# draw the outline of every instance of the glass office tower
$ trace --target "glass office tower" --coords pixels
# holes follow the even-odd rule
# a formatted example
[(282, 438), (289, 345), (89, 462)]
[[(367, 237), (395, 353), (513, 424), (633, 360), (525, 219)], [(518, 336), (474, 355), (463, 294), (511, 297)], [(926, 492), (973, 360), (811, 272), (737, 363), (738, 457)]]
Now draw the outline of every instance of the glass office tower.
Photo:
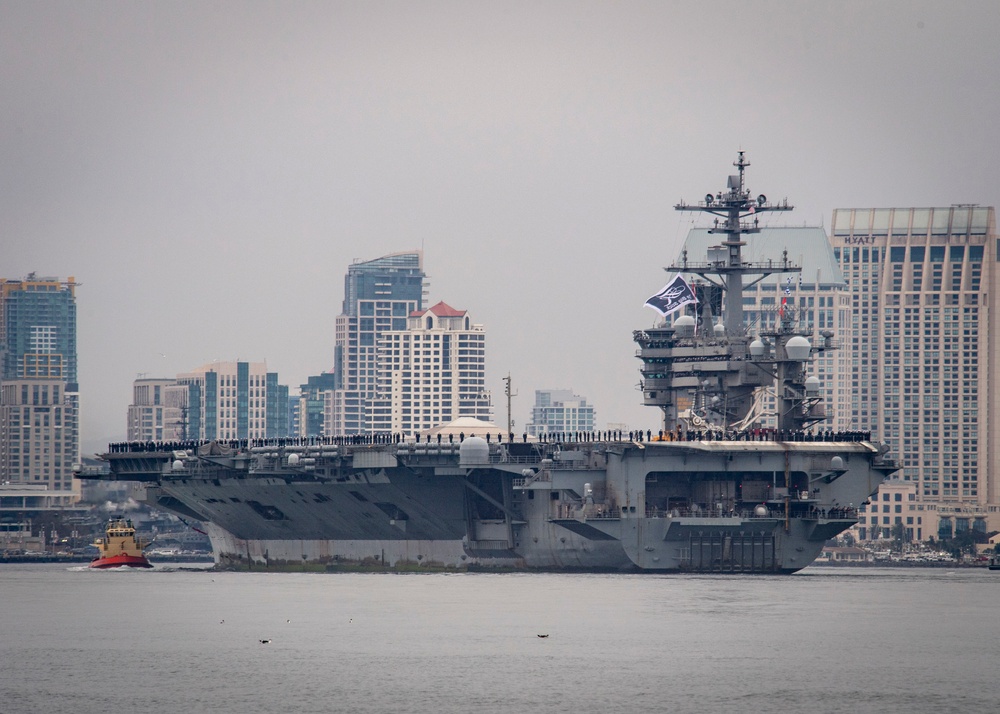
[(421, 251), (393, 253), (383, 257), (350, 265), (345, 280), (345, 293), (342, 312), (336, 319), (334, 363), (334, 388), (327, 393), (326, 417), (324, 421), (324, 431), (327, 436), (369, 433), (372, 429), (378, 381), (378, 345), (383, 334), (390, 330), (406, 330), (409, 313), (422, 309), (425, 287)]

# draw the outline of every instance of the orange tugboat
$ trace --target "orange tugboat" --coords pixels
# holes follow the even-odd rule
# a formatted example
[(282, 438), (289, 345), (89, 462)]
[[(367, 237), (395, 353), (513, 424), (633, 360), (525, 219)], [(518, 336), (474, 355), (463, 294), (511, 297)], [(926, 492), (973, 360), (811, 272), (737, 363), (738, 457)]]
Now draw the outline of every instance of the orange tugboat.
[(90, 568), (112, 568), (122, 566), (148, 568), (153, 567), (142, 553), (143, 549), (149, 545), (150, 541), (137, 537), (135, 529), (130, 519), (118, 518), (111, 518), (107, 526), (105, 537), (94, 542), (100, 553), (90, 564)]

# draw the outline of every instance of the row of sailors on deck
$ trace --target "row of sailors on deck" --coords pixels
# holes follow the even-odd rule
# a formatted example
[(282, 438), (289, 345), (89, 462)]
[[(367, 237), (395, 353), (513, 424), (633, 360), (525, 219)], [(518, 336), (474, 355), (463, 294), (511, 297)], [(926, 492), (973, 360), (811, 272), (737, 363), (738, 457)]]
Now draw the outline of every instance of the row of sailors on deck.
[[(173, 451), (190, 451), (213, 443), (224, 448), (239, 450), (261, 447), (292, 447), (297, 446), (402, 444), (412, 440), (407, 435), (395, 433), (375, 433), (328, 437), (279, 437), (263, 439), (241, 439), (189, 440), (146, 442), (138, 441), (110, 443), (108, 448), (110, 453), (154, 452)], [(462, 432), (457, 435), (449, 433), (445, 439), (441, 433), (436, 435), (436, 444), (463, 442), (467, 436)], [(487, 443), (496, 438), (497, 443), (502, 443), (505, 436), (501, 433), (493, 434), (487, 433), (483, 435)], [(412, 439), (417, 443), (432, 444), (432, 437), (417, 435)], [(508, 434), (507, 441), (514, 442), (514, 434)], [(522, 442), (527, 442), (528, 436), (525, 432), (522, 436)]]
[(771, 428), (765, 428), (735, 432), (689, 431), (679, 432), (675, 437), (672, 432), (667, 432), (665, 437), (661, 435), (661, 440), (712, 441), (772, 441), (783, 442), (787, 441), (800, 442), (855, 442), (870, 441), (872, 437), (872, 431), (857, 431), (853, 430), (837, 431), (831, 429), (815, 431), (791, 430), (779, 430)]
[[(871, 440), (871, 431), (844, 431), (822, 430), (817, 432), (762, 429), (723, 433), (710, 431), (690, 430), (678, 431), (660, 431), (654, 434), (651, 430), (580, 432), (559, 432), (543, 433), (537, 437), (539, 442), (556, 444), (602, 442), (704, 441), (858, 442)], [(258, 447), (401, 444), (411, 440), (405, 434), (378, 433), (330, 437), (282, 437), (263, 439), (210, 440), (185, 440), (158, 442), (119, 442), (109, 444), (109, 453), (153, 452), (191, 450), (213, 443), (236, 450)], [(458, 434), (415, 436), (415, 443), (437, 444), (463, 442), (467, 436), (462, 432)], [(495, 440), (498, 444), (515, 442), (515, 434), (485, 433), (484, 437), (487, 442)], [(521, 437), (522, 444), (529, 440), (525, 432)]]

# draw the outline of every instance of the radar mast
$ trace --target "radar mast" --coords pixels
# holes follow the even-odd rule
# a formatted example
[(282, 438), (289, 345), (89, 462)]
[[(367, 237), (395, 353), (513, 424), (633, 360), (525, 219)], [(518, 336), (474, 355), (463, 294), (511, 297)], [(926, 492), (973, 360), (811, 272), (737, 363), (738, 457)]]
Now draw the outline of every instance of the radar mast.
[[(696, 205), (677, 203), (675, 210), (707, 213), (716, 216), (709, 234), (721, 234), (721, 244), (709, 248), (705, 262), (690, 262), (685, 249), (680, 263), (669, 266), (666, 271), (700, 276), (706, 283), (702, 292), (704, 324), (699, 333), (691, 317), (633, 333), (642, 363), (644, 404), (662, 408), (664, 429), (694, 428), (698, 430), (740, 431), (759, 426), (765, 388), (773, 388), (777, 410), (777, 429), (791, 432), (801, 430), (826, 418), (816, 378), (807, 380), (807, 369), (814, 353), (834, 347), (830, 332), (815, 346), (798, 330), (796, 305), (783, 303), (770, 323), (752, 343), (744, 317), (743, 291), (772, 274), (801, 272), (801, 266), (789, 262), (786, 250), (779, 259), (756, 262), (743, 260), (744, 235), (760, 233), (759, 213), (793, 210), (786, 200), (772, 205), (762, 193), (754, 199), (745, 184), (745, 170), (750, 164), (741, 150), (734, 164), (739, 173), (728, 176), (727, 190), (708, 195)], [(713, 288), (723, 293), (723, 324), (711, 326), (711, 311), (703, 294)], [(745, 284), (745, 276), (756, 277)]]
[[(729, 176), (725, 193), (721, 191), (714, 195), (706, 194), (704, 202), (694, 205), (679, 203), (674, 208), (679, 211), (693, 211), (717, 215), (710, 233), (720, 233), (725, 236), (721, 244), (726, 251), (725, 260), (713, 265), (724, 286), (724, 302), (723, 317), (726, 334), (731, 337), (744, 334), (742, 300), (744, 287), (742, 275), (754, 273), (763, 277), (775, 271), (763, 272), (742, 260), (742, 247), (746, 244), (741, 239), (744, 234), (759, 233), (759, 214), (774, 211), (789, 211), (794, 209), (785, 200), (778, 204), (770, 204), (763, 193), (751, 200), (749, 189), (745, 185), (744, 171), (750, 164), (745, 158), (745, 152), (741, 149), (733, 165), (738, 168), (738, 174)], [(670, 270), (689, 270), (684, 267), (671, 266)], [(780, 273), (797, 269), (785, 267)]]

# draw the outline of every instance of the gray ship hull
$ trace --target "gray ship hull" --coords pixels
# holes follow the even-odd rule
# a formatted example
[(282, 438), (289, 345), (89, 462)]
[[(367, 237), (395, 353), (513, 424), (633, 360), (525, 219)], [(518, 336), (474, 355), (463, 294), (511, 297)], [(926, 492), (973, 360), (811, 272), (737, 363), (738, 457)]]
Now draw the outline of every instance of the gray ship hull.
[(300, 567), (414, 569), (502, 568), (507, 569), (791, 573), (811, 564), (828, 539), (856, 523), (854, 507), (861, 504), (895, 466), (883, 461), (876, 446), (862, 441), (791, 442), (749, 441), (604, 442), (497, 445), (469, 439), (462, 446), (418, 447), (412, 444), (347, 447), (286, 446), (200, 453), (193, 450), (108, 453), (113, 478), (141, 482), (140, 498), (157, 507), (206, 523), (218, 564), (225, 567), (279, 569)]

